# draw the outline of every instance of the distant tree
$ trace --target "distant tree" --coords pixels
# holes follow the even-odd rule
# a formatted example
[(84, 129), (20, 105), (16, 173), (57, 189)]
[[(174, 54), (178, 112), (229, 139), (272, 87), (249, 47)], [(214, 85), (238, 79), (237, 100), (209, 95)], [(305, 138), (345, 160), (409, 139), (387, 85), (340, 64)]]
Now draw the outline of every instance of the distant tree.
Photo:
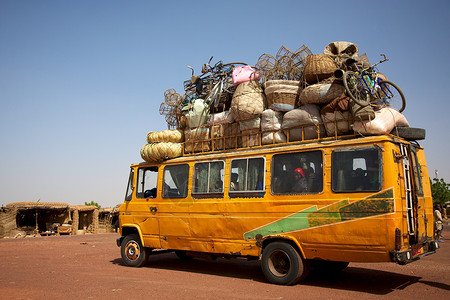
[(99, 209), (102, 207), (97, 203), (93, 201), (89, 202), (91, 203), (85, 202), (86, 207), (87, 206), (95, 206)]
[(434, 205), (438, 203), (442, 206), (445, 202), (450, 201), (450, 184), (446, 183), (443, 179), (434, 178), (432, 181), (431, 186), (433, 201)]

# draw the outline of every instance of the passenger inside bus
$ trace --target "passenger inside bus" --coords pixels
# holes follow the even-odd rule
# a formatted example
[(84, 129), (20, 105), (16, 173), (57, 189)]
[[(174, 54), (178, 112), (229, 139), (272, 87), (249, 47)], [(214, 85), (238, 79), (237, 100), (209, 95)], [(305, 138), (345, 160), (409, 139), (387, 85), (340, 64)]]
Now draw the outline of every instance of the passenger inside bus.
[(230, 186), (230, 190), (232, 191), (239, 190), (238, 175), (237, 173), (232, 173), (231, 175)]
[(302, 168), (296, 168), (293, 173), (295, 179), (294, 184), (292, 187), (292, 192), (301, 193), (306, 191), (307, 189), (307, 181), (305, 175), (305, 173)]

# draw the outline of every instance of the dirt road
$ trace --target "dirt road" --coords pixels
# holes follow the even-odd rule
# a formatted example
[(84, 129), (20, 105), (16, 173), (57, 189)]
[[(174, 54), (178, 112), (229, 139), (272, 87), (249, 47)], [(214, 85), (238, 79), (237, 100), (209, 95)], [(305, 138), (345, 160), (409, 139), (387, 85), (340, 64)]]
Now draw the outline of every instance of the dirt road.
[(267, 283), (261, 272), (259, 262), (253, 261), (219, 259), (215, 260), (194, 259), (186, 262), (179, 259), (172, 253), (151, 256), (148, 266), (141, 268), (132, 268), (124, 266), (121, 261), (119, 248), (114, 243), (119, 234), (108, 234), (12, 239), (0, 240), (0, 299), (197, 299), (346, 299), (350, 298), (371, 299), (383, 296), (390, 298), (443, 299), (450, 297), (450, 229), (447, 225), (444, 234), (444, 241), (437, 253), (409, 265), (401, 266), (390, 263), (374, 264), (351, 263), (347, 269), (340, 274), (334, 276), (312, 275), (304, 283), (293, 286), (279, 286)]

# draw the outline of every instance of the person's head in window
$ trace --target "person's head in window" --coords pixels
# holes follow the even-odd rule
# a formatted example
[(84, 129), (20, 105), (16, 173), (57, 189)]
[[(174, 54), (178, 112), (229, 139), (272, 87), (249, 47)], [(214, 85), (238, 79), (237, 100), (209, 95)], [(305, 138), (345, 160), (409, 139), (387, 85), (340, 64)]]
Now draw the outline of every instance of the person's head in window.
[(295, 177), (294, 185), (292, 189), (293, 192), (302, 192), (306, 191), (307, 187), (307, 184), (304, 171), (302, 168), (296, 168), (294, 171), (294, 179)]

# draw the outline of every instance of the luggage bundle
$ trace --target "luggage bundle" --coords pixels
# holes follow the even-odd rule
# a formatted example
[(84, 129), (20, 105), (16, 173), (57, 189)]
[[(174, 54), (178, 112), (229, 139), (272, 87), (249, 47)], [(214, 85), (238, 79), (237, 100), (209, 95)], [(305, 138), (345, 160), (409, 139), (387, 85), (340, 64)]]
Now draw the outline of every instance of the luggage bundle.
[[(314, 54), (304, 45), (294, 52), (282, 46), (276, 55), (262, 54), (255, 66), (235, 67), (232, 74), (217, 87), (227, 91), (227, 97), (209, 95), (201, 98), (192, 95), (192, 91), (187, 91), (181, 96), (172, 89), (165, 91), (165, 102), (161, 104), (160, 113), (165, 115), (168, 126), (177, 130), (168, 130), (158, 133), (150, 132), (147, 136), (147, 144), (141, 150), (141, 157), (147, 161), (157, 161), (182, 155), (282, 143), (351, 135), (358, 133), (363, 135), (384, 134), (389, 133), (398, 127), (409, 127), (409, 123), (401, 113), (389, 107), (382, 107), (374, 110), (371, 105), (361, 107), (348, 96), (342, 81), (334, 75), (341, 70), (349, 70), (348, 59), (361, 67), (371, 66), (365, 54), (359, 57), (357, 45), (349, 42), (334, 42), (327, 45), (322, 54)], [(198, 82), (198, 78), (192, 76), (191, 83)], [(231, 88), (224, 88), (227, 83), (232, 83)], [(221, 98), (220, 102), (213, 97)]]

